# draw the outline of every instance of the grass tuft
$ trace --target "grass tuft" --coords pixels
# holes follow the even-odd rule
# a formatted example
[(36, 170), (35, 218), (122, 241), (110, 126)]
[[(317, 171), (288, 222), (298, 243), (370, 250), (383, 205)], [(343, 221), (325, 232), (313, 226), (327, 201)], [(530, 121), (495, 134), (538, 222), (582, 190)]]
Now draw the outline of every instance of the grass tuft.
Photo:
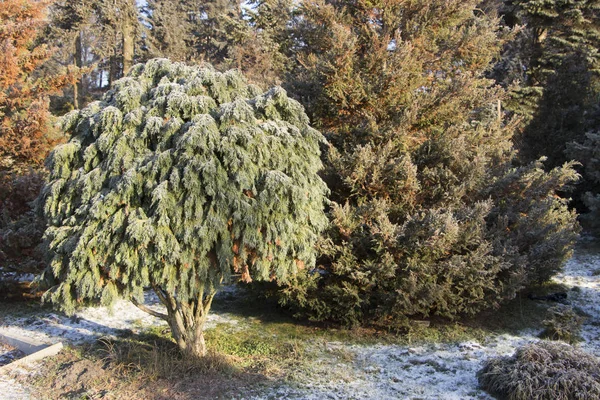
[(563, 343), (543, 341), (539, 343), (525, 345), (518, 349), (513, 357), (501, 357), (488, 360), (482, 369), (478, 373), (479, 382), (482, 388), (498, 398), (514, 400), (566, 400), (570, 399), (591, 400), (600, 399), (600, 360), (593, 356)]

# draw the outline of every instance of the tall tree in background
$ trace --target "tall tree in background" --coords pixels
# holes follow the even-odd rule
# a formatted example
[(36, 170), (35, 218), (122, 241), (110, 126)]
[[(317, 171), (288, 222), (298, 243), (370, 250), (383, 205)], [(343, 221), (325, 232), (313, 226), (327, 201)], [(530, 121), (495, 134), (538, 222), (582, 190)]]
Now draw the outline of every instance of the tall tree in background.
[(290, 63), (288, 50), (292, 44), (289, 28), (289, 23), (292, 18), (293, 2), (289, 0), (261, 0), (246, 2), (243, 7), (241, 1), (219, 0), (185, 0), (181, 1), (149, 0), (143, 11), (146, 29), (144, 42), (146, 57), (163, 57), (175, 60), (198, 62), (208, 62), (221, 70), (235, 68), (243, 71), (250, 81), (264, 87), (281, 83)]
[(526, 125), (521, 136), (521, 157), (525, 160), (532, 160), (542, 156), (548, 156), (548, 167), (558, 166), (570, 158), (564, 153), (568, 143), (574, 140), (582, 140), (586, 131), (598, 121), (597, 107), (600, 90), (600, 0), (514, 0), (509, 2), (511, 16), (508, 20), (525, 24), (521, 40), (505, 57), (520, 59), (526, 75), (519, 89), (515, 91), (511, 108), (519, 115), (524, 117)]
[(198, 55), (195, 45), (196, 38), (194, 34), (194, 17), (200, 8), (198, 0), (183, 0), (179, 1), (163, 0), (148, 0), (143, 10), (144, 18), (147, 29), (144, 43), (146, 47), (147, 58), (164, 57), (174, 61), (193, 61), (197, 59)]
[(240, 69), (253, 82), (266, 86), (281, 84), (292, 63), (290, 56), (290, 51), (293, 46), (293, 40), (289, 26), (293, 18), (294, 1), (290, 0), (257, 0), (247, 3), (244, 20), (234, 26), (238, 28), (232, 31), (232, 44), (228, 52), (228, 67)]
[(144, 13), (148, 28), (146, 40), (147, 51), (151, 57), (159, 56), (176, 60), (201, 61), (206, 61), (216, 65), (222, 64), (226, 59), (232, 40), (233, 31), (239, 30), (242, 19), (241, 3), (236, 0), (186, 0), (180, 1), (150, 0), (144, 8)]
[(578, 230), (575, 216), (554, 193), (578, 177), (570, 165), (544, 173), (541, 160), (515, 169), (512, 144), (515, 122), (504, 115), (501, 105), (506, 93), (485, 77), (499, 53), (503, 37), (496, 17), (477, 9), (479, 1), (452, 0), (441, 2), (427, 0), (359, 1), (348, 2), (315, 0), (303, 2), (295, 28), (297, 65), (290, 75), (289, 90), (298, 95), (315, 123), (326, 133), (332, 145), (328, 157), (326, 179), (332, 191), (331, 227), (322, 244), (318, 273), (309, 273), (283, 290), (282, 301), (315, 320), (332, 319), (350, 323), (369, 321), (388, 326), (416, 316), (438, 315), (449, 317), (473, 313), (497, 305), (531, 283), (545, 280), (562, 267)]
[(126, 74), (133, 65), (135, 58), (135, 48), (139, 33), (138, 8), (135, 0), (103, 0), (97, 4), (98, 20), (103, 30), (103, 34), (106, 39), (104, 42), (105, 47), (100, 50), (108, 57), (108, 65), (109, 69), (108, 82), (110, 84)]
[(238, 24), (241, 24), (242, 16), (242, 0), (204, 0), (197, 14), (193, 16), (195, 25), (195, 34), (198, 38), (196, 44), (198, 51), (205, 61), (218, 65), (222, 63), (227, 57), (231, 40), (232, 31), (239, 29)]
[[(94, 22), (93, 17), (94, 9), (91, 1), (58, 1), (52, 4), (51, 13), (52, 24), (48, 27), (49, 41), (58, 45), (59, 52), (52, 57), (60, 64), (72, 66), (79, 70), (87, 66), (89, 61), (88, 50), (92, 45), (89, 40), (94, 36), (94, 29), (97, 37), (97, 26)], [(73, 107), (77, 109), (85, 102), (86, 94), (89, 88), (84, 75), (73, 87)]]
[(140, 52), (136, 45), (140, 39), (139, 12), (134, 0), (103, 0), (95, 1), (85, 0), (76, 2), (64, 0), (58, 0), (51, 6), (51, 23), (48, 28), (47, 42), (59, 50), (52, 55), (54, 64), (71, 66), (73, 70), (84, 70), (86, 75), (73, 87), (72, 104), (73, 108), (80, 108), (90, 101), (101, 96), (110, 83), (119, 78), (132, 66)]

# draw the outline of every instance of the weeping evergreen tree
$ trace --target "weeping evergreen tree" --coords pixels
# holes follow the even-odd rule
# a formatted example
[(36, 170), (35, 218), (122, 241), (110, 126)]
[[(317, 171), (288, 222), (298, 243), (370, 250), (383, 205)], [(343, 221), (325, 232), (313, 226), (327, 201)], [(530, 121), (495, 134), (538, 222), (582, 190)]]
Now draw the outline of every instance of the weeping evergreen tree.
[[(191, 67), (161, 59), (156, 59), (134, 67), (128, 76), (118, 81), (102, 100), (64, 117), (64, 130), (72, 135), (71, 140), (53, 151), (47, 162), (50, 172), (49, 182), (40, 196), (39, 203), (48, 223), (45, 235), (52, 258), (44, 277), (55, 283), (45, 296), (68, 314), (89, 300), (109, 305), (122, 295), (142, 309), (166, 320), (177, 343), (184, 353), (195, 356), (204, 355), (203, 325), (217, 289), (235, 273), (243, 280), (275, 280), (286, 283), (299, 271), (315, 263), (314, 244), (326, 222), (323, 210), (326, 186), (316, 173), (320, 170), (319, 145), (323, 137), (311, 127), (301, 105), (288, 97), (282, 88), (274, 88), (265, 93), (246, 83), (238, 72), (219, 73), (210, 67)], [(167, 309), (166, 315), (149, 309), (143, 304), (144, 288), (151, 288)]]
[(332, 191), (331, 223), (320, 245), (320, 259), (313, 273), (303, 273), (282, 291), (282, 301), (312, 319), (341, 321), (348, 324), (373, 323), (385, 326), (404, 324), (408, 318), (435, 315), (451, 318), (498, 306), (528, 285), (546, 280), (560, 268), (569, 255), (578, 230), (575, 215), (555, 193), (578, 178), (569, 164), (546, 173), (541, 159), (525, 166), (517, 167), (511, 139), (517, 122), (507, 117), (502, 109), (507, 93), (485, 77), (499, 54), (502, 41), (511, 34), (500, 29), (497, 18), (480, 10), (477, 0), (455, 0), (329, 1), (304, 1), (294, 29), (298, 62), (288, 83), (306, 106), (313, 121), (328, 137), (330, 145), (324, 176)]

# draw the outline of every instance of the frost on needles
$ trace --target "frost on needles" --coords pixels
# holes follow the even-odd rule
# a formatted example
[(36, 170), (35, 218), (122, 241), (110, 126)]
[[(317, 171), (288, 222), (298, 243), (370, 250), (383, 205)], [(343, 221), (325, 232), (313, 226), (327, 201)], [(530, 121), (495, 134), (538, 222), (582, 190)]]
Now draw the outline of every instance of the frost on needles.
[[(314, 244), (327, 221), (323, 211), (327, 187), (317, 174), (321, 166), (319, 144), (324, 140), (320, 133), (310, 127), (302, 106), (277, 87), (263, 93), (235, 71), (217, 72), (211, 66), (193, 67), (160, 58), (134, 67), (128, 76), (118, 81), (102, 100), (63, 117), (63, 130), (72, 135), (69, 142), (55, 149), (47, 161), (51, 176), (38, 202), (49, 224), (45, 236), (52, 258), (44, 277), (55, 284), (45, 296), (69, 314), (86, 300), (110, 306), (119, 297), (129, 298), (140, 307), (167, 321), (178, 344), (185, 353), (196, 356), (206, 353), (202, 331), (215, 291), (235, 273), (245, 280), (275, 280), (285, 283), (299, 270), (315, 264)], [(162, 315), (143, 306), (143, 291), (151, 287), (168, 311)]]

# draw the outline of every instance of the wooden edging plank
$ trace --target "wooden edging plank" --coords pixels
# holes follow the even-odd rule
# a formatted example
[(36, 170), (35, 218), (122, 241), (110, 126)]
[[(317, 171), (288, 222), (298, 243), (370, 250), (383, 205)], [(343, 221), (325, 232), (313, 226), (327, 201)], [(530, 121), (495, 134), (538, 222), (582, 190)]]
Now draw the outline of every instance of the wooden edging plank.
[(49, 346), (48, 344), (40, 342), (30, 338), (24, 337), (16, 337), (0, 332), (0, 342), (4, 343), (11, 346), (28, 355), (33, 354)]
[(44, 358), (55, 355), (59, 353), (63, 347), (63, 344), (60, 342), (55, 344), (48, 346), (43, 349), (24, 357), (4, 366), (0, 367), (0, 374), (8, 371), (14, 367), (26, 364), (31, 362), (38, 361)]

